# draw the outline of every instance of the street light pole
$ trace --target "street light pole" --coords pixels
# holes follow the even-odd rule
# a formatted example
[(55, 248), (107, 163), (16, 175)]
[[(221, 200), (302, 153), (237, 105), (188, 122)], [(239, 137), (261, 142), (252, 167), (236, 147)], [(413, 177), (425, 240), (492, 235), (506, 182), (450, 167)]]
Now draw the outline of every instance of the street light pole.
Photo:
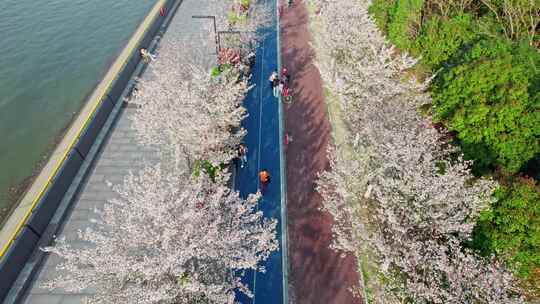
[(212, 19), (213, 21), (214, 34), (216, 46), (216, 55), (219, 55), (219, 51), (221, 50), (219, 34), (217, 31), (216, 22), (216, 18), (215, 16), (205, 15), (195, 15), (191, 17), (195, 19)]

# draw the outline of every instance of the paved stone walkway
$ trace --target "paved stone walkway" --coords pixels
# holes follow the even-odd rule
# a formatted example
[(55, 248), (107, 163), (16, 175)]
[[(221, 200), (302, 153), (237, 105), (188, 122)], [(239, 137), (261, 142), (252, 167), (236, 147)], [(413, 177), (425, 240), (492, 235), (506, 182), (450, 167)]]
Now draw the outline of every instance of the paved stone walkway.
[[(135, 172), (143, 167), (144, 161), (151, 162), (157, 160), (157, 154), (149, 148), (137, 145), (134, 138), (135, 132), (130, 125), (129, 116), (135, 109), (125, 108), (121, 114), (117, 123), (113, 128), (112, 133), (98, 159), (95, 167), (91, 169), (90, 175), (84, 186), (80, 195), (73, 204), (73, 209), (67, 219), (60, 235), (65, 237), (74, 247), (85, 246), (85, 244), (78, 241), (77, 230), (87, 228), (90, 224), (89, 219), (94, 217), (94, 208), (102, 208), (107, 201), (116, 195), (111, 188), (107, 186), (106, 181), (116, 184), (121, 183), (125, 175), (131, 170)], [(29, 291), (29, 295), (23, 303), (42, 303), (53, 304), (82, 303), (82, 296), (92, 294), (92, 289), (80, 294), (69, 293), (63, 290), (50, 291), (39, 286), (44, 282), (59, 275), (55, 268), (60, 260), (57, 256), (52, 255), (47, 257)]]
[(284, 8), (281, 21), (282, 45), (282, 64), (289, 69), (292, 80), (293, 103), (285, 107), (285, 129), (293, 138), (287, 149), (288, 220), (289, 226), (289, 260), (291, 272), (291, 296), (296, 304), (345, 304), (362, 303), (361, 298), (354, 298), (348, 289), (352, 286), (358, 286), (359, 280), (355, 261), (353, 256), (342, 257), (337, 253), (329, 248), (332, 237), (331, 229), (332, 219), (330, 215), (320, 211), (321, 197), (315, 190), (316, 173), (327, 169), (329, 165), (326, 153), (328, 145), (331, 140), (331, 127), (327, 114), (320, 75), (313, 63), (314, 53), (309, 44), (310, 40), (307, 9), (300, 0), (296, 0), (296, 5), (292, 8)]
[[(138, 145), (135, 140), (135, 132), (131, 127), (130, 115), (135, 111), (130, 106), (122, 109), (116, 122), (113, 126), (95, 162), (82, 186), (79, 194), (75, 199), (61, 229), (60, 237), (65, 236), (68, 241), (75, 246), (85, 246), (85, 244), (77, 240), (77, 230), (86, 228), (91, 224), (90, 219), (94, 217), (94, 208), (102, 208), (107, 201), (116, 195), (108, 185), (106, 181), (116, 184), (121, 183), (125, 175), (130, 171), (136, 172), (142, 168), (145, 162), (150, 164), (158, 161), (158, 155), (153, 149)], [(60, 260), (57, 256), (47, 256), (27, 292), (22, 303), (35, 304), (58, 304), (83, 303), (83, 298), (94, 292), (90, 289), (80, 293), (70, 293), (64, 290), (56, 290), (52, 291), (39, 287), (43, 282), (60, 274), (55, 268)], [(209, 0), (184, 0), (172, 21), (163, 39), (184, 39), (194, 46), (201, 45), (200, 38), (201, 30), (212, 20), (200, 19), (192, 19), (191, 15), (200, 15), (213, 14), (209, 10)], [(215, 56), (215, 45), (210, 45), (207, 52), (209, 56)], [(143, 77), (151, 77), (152, 72), (151, 65)], [(166, 54), (158, 54), (158, 56), (166, 56)]]

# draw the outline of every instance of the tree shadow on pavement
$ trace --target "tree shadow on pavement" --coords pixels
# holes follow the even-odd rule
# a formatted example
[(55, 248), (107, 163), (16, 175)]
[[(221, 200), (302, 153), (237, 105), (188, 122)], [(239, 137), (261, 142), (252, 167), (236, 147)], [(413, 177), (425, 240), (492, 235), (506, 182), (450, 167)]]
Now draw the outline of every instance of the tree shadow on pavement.
[(282, 36), (282, 65), (287, 67), (291, 76), (291, 87), (293, 95), (293, 103), (285, 106), (285, 131), (291, 135), (294, 140), (287, 147), (288, 222), (289, 228), (289, 262), (291, 266), (292, 291), (295, 303), (302, 304), (345, 304), (362, 303), (361, 298), (355, 298), (349, 290), (353, 286), (358, 287), (359, 280), (354, 256), (341, 254), (329, 248), (332, 238), (331, 226), (333, 221), (330, 215), (320, 211), (322, 199), (315, 189), (317, 173), (328, 169), (327, 148), (332, 139), (330, 123), (328, 119), (320, 75), (313, 61), (315, 55), (309, 44), (310, 37), (307, 27), (308, 18), (306, 8), (301, 4), (297, 4), (293, 8), (284, 10), (281, 21)]

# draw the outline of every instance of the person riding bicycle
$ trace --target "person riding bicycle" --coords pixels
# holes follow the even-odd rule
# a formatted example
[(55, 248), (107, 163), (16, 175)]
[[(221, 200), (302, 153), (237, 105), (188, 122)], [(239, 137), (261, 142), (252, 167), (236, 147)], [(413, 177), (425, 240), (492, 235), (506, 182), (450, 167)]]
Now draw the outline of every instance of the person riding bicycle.
[(289, 100), (290, 96), (290, 91), (289, 87), (285, 84), (283, 87), (282, 93), (282, 97), (287, 101)]
[(286, 67), (282, 67), (281, 74), (281, 79), (287, 83), (288, 84), (290, 79), (289, 78), (289, 73), (287, 68)]

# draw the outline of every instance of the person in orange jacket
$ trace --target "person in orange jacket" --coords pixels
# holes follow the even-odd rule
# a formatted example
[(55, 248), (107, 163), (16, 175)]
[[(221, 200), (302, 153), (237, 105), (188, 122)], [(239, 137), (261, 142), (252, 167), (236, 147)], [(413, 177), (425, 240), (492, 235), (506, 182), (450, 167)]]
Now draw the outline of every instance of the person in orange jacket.
[(267, 169), (262, 169), (259, 173), (259, 177), (261, 193), (264, 193), (268, 184), (270, 183), (271, 179), (271, 177)]

